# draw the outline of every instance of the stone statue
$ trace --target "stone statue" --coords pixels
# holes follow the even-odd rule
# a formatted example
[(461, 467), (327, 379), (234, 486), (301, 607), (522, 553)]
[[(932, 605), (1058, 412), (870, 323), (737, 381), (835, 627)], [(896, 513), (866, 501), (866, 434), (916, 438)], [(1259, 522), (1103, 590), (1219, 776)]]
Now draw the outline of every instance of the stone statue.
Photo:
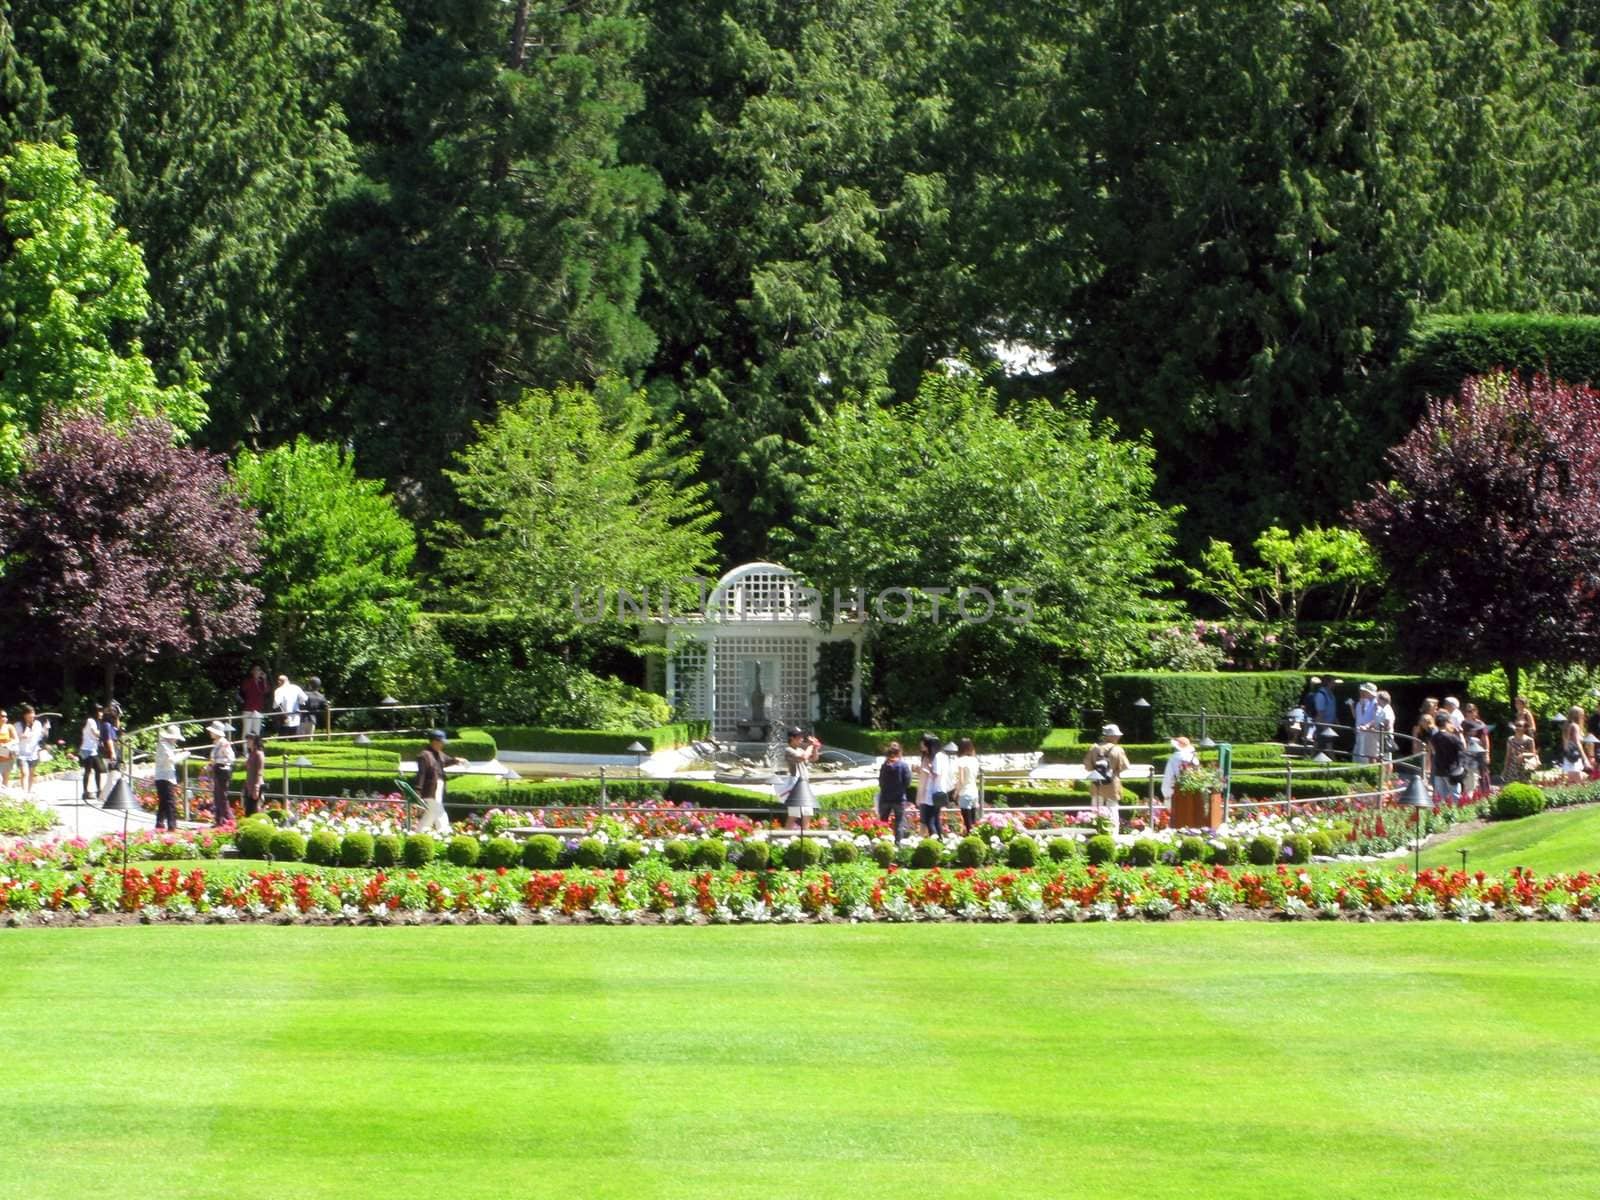
[(766, 723), (766, 695), (762, 686), (762, 665), (759, 661), (754, 663), (754, 684), (750, 697), (749, 721), (752, 726)]

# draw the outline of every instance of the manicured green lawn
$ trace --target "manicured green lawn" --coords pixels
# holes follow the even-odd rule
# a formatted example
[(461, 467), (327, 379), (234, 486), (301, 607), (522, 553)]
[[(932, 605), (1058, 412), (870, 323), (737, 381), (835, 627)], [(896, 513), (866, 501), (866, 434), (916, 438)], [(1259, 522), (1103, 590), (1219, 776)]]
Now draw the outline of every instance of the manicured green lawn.
[(1460, 850), (1468, 850), (1467, 869), (1495, 872), (1523, 866), (1540, 873), (1591, 871), (1600, 870), (1600, 805), (1548, 812), (1531, 817), (1495, 823), (1437, 847), (1423, 847), (1422, 865), (1461, 866)]
[(1590, 1194), (1600, 1171), (1600, 1030), (1592, 1016), (1600, 981), (1600, 929), (1562, 925), (1185, 925), (683, 928), (143, 928), (0, 930), (0, 1027), (6, 1035), (0, 1196), (415, 1197), (1134, 1196), (1406, 1197)]

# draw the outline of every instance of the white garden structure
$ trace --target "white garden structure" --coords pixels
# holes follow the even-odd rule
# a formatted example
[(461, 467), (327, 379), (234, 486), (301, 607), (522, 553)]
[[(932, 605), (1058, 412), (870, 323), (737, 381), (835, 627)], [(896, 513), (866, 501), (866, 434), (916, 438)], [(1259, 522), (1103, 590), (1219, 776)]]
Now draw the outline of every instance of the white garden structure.
[(709, 720), (713, 736), (728, 740), (767, 741), (775, 726), (791, 723), (808, 725), (819, 717), (818, 662), (820, 647), (829, 642), (851, 643), (850, 709), (858, 714), (861, 708), (860, 645), (865, 622), (847, 597), (822, 596), (786, 567), (768, 562), (753, 562), (728, 570), (708, 594), (702, 612), (653, 618), (651, 623), (666, 645), (664, 692), (681, 718)]

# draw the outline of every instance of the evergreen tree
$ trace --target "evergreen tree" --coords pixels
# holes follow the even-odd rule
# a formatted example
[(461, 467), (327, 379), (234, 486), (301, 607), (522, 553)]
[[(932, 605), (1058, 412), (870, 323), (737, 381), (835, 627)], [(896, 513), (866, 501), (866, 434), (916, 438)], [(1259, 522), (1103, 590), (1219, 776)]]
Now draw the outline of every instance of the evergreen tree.
[[(766, 551), (768, 530), (787, 514), (793, 490), (793, 445), (844, 390), (871, 387), (904, 355), (915, 377), (928, 362), (919, 344), (921, 327), (938, 324), (934, 263), (948, 204), (942, 177), (931, 168), (927, 146), (945, 111), (936, 55), (949, 31), (950, 11), (943, 2), (909, 9), (891, 0), (812, 0), (775, 6), (767, 0), (657, 0), (648, 6), (652, 35), (643, 71), (648, 100), (630, 129), (630, 149), (662, 175), (668, 198), (651, 226), (651, 272), (641, 309), (662, 341), (647, 378), (658, 411), (682, 415), (703, 453), (730, 555), (756, 558)], [(924, 238), (934, 242), (933, 260), (921, 250)]]
[(351, 0), (347, 18), (352, 44), (367, 48), (347, 98), (352, 134), (361, 148), (361, 181), (330, 213), (325, 250), (314, 266), (302, 335), (310, 356), (296, 392), (320, 398), (324, 411), (288, 421), (351, 439), (364, 472), (385, 476), (414, 506), (445, 503), (442, 469), (469, 439), (474, 421), (491, 421), (499, 405), (528, 387), (587, 380), (642, 364), (654, 343), (633, 310), (645, 251), (638, 224), (659, 196), (650, 172), (618, 161), (617, 130), (641, 99), (630, 64), (644, 31), (628, 0), (589, 0), (568, 4), (472, 0), (444, 6), (419, 0)]
[(110, 194), (149, 263), (151, 308), (141, 334), (160, 378), (174, 380), (198, 369), (214, 386), (214, 443), (226, 444), (257, 429), (259, 412), (286, 404), (282, 386), (298, 348), (287, 339), (296, 297), (290, 251), (309, 232), (329, 193), (347, 173), (349, 153), (334, 95), (348, 49), (318, 0), (86, 0), (68, 5), (42, 0), (10, 0), (18, 48), (36, 66), (48, 86), (52, 115), (77, 133), (85, 172)]

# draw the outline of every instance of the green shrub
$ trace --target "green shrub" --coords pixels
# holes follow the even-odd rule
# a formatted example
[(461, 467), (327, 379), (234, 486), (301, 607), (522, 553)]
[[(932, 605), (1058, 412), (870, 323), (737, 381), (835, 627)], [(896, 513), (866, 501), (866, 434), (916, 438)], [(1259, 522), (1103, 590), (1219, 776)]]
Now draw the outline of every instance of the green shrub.
[(432, 862), (437, 854), (438, 843), (432, 836), (425, 834), (413, 834), (406, 837), (403, 848), (403, 863), (409, 867), (423, 867)]
[(477, 863), (480, 852), (480, 843), (476, 837), (468, 835), (457, 835), (449, 840), (446, 847), (446, 856), (449, 862), (458, 867), (470, 867)]
[(1145, 867), (1155, 865), (1159, 859), (1160, 851), (1160, 845), (1152, 839), (1146, 838), (1140, 838), (1132, 844), (1129, 853), (1129, 860), (1133, 866)]
[(1020, 869), (1033, 868), (1037, 862), (1037, 841), (1028, 837), (1017, 837), (1007, 845), (1007, 866)]
[(263, 817), (277, 827), (282, 827), (290, 824), (290, 817), (287, 811), (280, 805), (275, 805), (261, 810), (256, 816)]
[(1330, 856), (1335, 853), (1333, 836), (1327, 831), (1319, 829), (1311, 833), (1310, 837), (1313, 853), (1320, 856)]
[(784, 863), (790, 870), (799, 870), (820, 864), (823, 852), (823, 846), (821, 840), (814, 838), (796, 838), (784, 849)]
[(553, 870), (560, 862), (561, 844), (553, 835), (539, 834), (531, 837), (523, 844), (521, 857), (522, 865), (531, 870)]
[(957, 844), (954, 857), (956, 865), (963, 868), (976, 868), (984, 865), (988, 856), (988, 847), (979, 836), (966, 836)]
[(886, 868), (896, 862), (896, 845), (889, 839), (878, 839), (872, 845), (869, 853), (874, 862), (881, 868)]
[(1247, 850), (1249, 863), (1259, 866), (1270, 866), (1279, 862), (1280, 846), (1277, 840), (1267, 835), (1258, 835), (1250, 839)]
[(345, 835), (340, 848), (339, 861), (344, 867), (367, 867), (373, 865), (376, 854), (375, 840), (369, 832), (352, 832)]
[(277, 830), (271, 836), (268, 849), (271, 856), (276, 862), (298, 862), (305, 858), (308, 848), (305, 838), (295, 830)]
[(1111, 834), (1099, 834), (1088, 839), (1085, 845), (1086, 858), (1090, 864), (1101, 865), (1113, 862), (1116, 856), (1117, 846)]
[(374, 865), (380, 867), (391, 867), (401, 864), (403, 852), (403, 842), (399, 836), (391, 834), (382, 834), (374, 838), (373, 844), (374, 848), (373, 859)]
[(319, 830), (313, 834), (304, 847), (305, 862), (317, 865), (338, 865), (340, 859), (341, 839), (339, 835), (330, 830)]
[(930, 837), (923, 839), (916, 844), (912, 856), (911, 865), (916, 868), (925, 869), (936, 867), (940, 864), (944, 851), (943, 844), (938, 840)]
[[(1029, 752), (1040, 749), (1053, 730), (1045, 726), (992, 726), (941, 729), (941, 737), (959, 742), (964, 736), (972, 738), (980, 754)], [(827, 745), (871, 755), (881, 754), (890, 740), (899, 740), (904, 747), (915, 747), (925, 727), (898, 730), (888, 729), (867, 729), (845, 722), (822, 720), (815, 724), (816, 735)]]
[(691, 865), (697, 868), (715, 870), (726, 865), (727, 857), (726, 844), (719, 838), (703, 838), (695, 843), (691, 857)]
[(859, 857), (859, 849), (853, 841), (845, 839), (832, 842), (830, 855), (831, 861), (836, 864), (843, 864), (856, 862)]
[(1312, 839), (1308, 834), (1294, 834), (1285, 839), (1284, 845), (1289, 852), (1288, 861), (1297, 865), (1304, 865), (1310, 862), (1315, 851)]
[(521, 848), (513, 838), (502, 836), (492, 838), (483, 845), (481, 857), (483, 864), (490, 869), (509, 868), (517, 864)]
[(254, 817), (239, 823), (235, 830), (232, 840), (240, 858), (264, 859), (268, 852), (271, 839), (277, 829), (271, 822)]
[(616, 866), (623, 869), (629, 869), (635, 866), (646, 857), (646, 848), (639, 842), (630, 840), (617, 843), (615, 849), (615, 856)]
[(739, 842), (738, 866), (747, 871), (763, 871), (769, 868), (771, 853), (770, 844), (764, 841), (755, 841), (747, 840)]
[(1236, 865), (1240, 863), (1243, 857), (1243, 847), (1239, 839), (1233, 838), (1222, 839), (1221, 845), (1209, 846), (1209, 861), (1216, 865)]
[(695, 843), (685, 840), (672, 840), (665, 843), (663, 854), (669, 866), (675, 870), (686, 870), (689, 866), (691, 857), (695, 848)]
[(574, 855), (574, 861), (577, 866), (587, 868), (597, 868), (605, 865), (606, 851), (605, 843), (594, 837), (585, 837), (578, 842)]
[(1056, 862), (1067, 862), (1077, 857), (1078, 851), (1078, 844), (1074, 839), (1057, 837), (1050, 839), (1047, 845), (1047, 851), (1051, 859)]
[(1204, 839), (1200, 837), (1191, 835), (1181, 839), (1178, 846), (1178, 857), (1180, 862), (1201, 862), (1205, 860), (1207, 847)]
[(1546, 800), (1543, 790), (1537, 786), (1529, 783), (1514, 782), (1504, 786), (1493, 798), (1491, 812), (1494, 819), (1499, 820), (1517, 819), (1537, 814), (1545, 808)]

